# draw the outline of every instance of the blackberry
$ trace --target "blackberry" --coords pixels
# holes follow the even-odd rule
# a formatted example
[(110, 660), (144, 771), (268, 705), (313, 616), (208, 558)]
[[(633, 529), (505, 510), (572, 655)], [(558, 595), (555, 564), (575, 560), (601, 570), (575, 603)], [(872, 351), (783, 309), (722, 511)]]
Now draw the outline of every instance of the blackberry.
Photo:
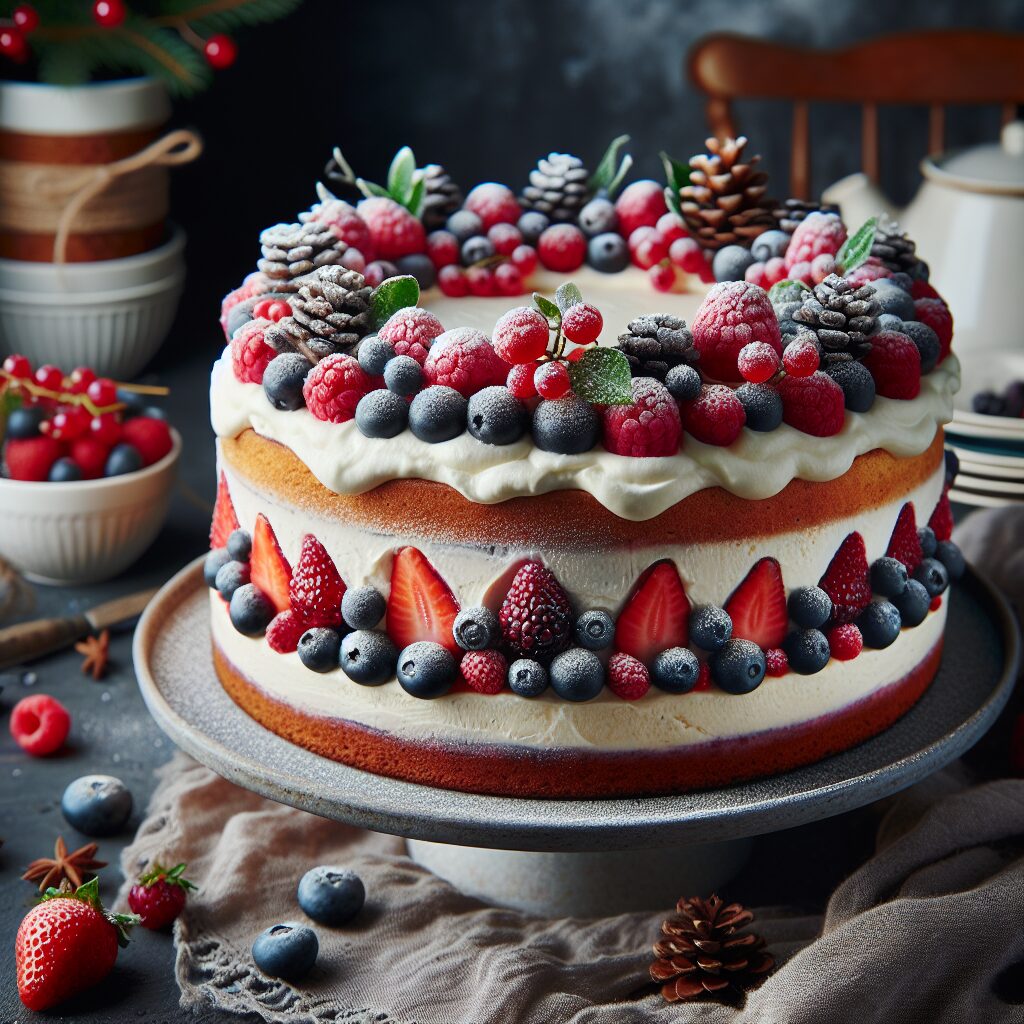
[(589, 201), (592, 194), (589, 184), (590, 174), (579, 157), (563, 153), (549, 153), (546, 158), (541, 158), (529, 176), (529, 183), (523, 190), (520, 197), (520, 203), (525, 210), (542, 213), (553, 222), (576, 222), (582, 209)]
[(683, 364), (692, 365), (698, 363), (699, 353), (694, 346), (692, 335), (684, 320), (670, 314), (663, 313), (638, 317), (628, 323), (626, 332), (619, 335), (617, 346), (629, 362), (632, 376), (653, 377), (663, 383), (670, 368)]
[(882, 309), (874, 298), (875, 290), (870, 284), (856, 287), (846, 279), (831, 273), (814, 288), (812, 295), (805, 297), (801, 308), (792, 314), (793, 320), (808, 327), (814, 334), (824, 354), (823, 364), (826, 368), (839, 362), (863, 359), (870, 350), (869, 336), (877, 331), (877, 318)]

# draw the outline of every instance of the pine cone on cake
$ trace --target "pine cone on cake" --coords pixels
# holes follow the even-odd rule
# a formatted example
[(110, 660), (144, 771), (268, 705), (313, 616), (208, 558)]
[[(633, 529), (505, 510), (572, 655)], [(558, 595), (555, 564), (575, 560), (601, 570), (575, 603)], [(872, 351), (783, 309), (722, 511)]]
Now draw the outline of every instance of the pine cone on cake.
[(753, 920), (753, 913), (735, 902), (727, 905), (715, 895), (706, 900), (695, 898), (681, 899), (677, 905), (677, 915), (669, 918), (662, 925), (663, 938), (653, 946), (656, 959), (650, 968), (650, 977), (660, 985), (663, 997), (670, 1002), (693, 1000), (708, 996), (733, 997), (760, 984), (775, 965), (773, 957), (762, 950), (764, 939), (752, 932), (741, 930)]
[(327, 266), (319, 269), (302, 281), (297, 293), (291, 300), (292, 314), (266, 329), (264, 337), (269, 344), (280, 352), (291, 346), (314, 363), (335, 352), (350, 352), (366, 334), (371, 332), (374, 322), (371, 301), (372, 290), (359, 273), (340, 266)]
[(462, 189), (451, 177), (442, 165), (429, 164), (422, 168), (424, 187), (424, 195), (420, 209), (420, 219), (428, 231), (443, 228), (448, 217), (462, 206), (464, 197)]
[(839, 208), (833, 204), (790, 198), (776, 204), (772, 211), (778, 229), (792, 235), (799, 223), (811, 213), (815, 212), (832, 213), (840, 213)]
[(899, 224), (887, 218), (878, 222), (870, 255), (877, 258), (893, 273), (906, 273), (916, 280), (928, 281), (930, 272), (929, 265), (916, 254), (916, 243), (900, 230)]
[(877, 331), (880, 306), (875, 297), (875, 290), (869, 283), (858, 287), (847, 279), (831, 273), (805, 298), (801, 307), (792, 313), (792, 320), (806, 327), (815, 335), (823, 353), (822, 364), (827, 367), (840, 362), (863, 359), (871, 349), (870, 336)]
[(592, 191), (589, 184), (590, 174), (580, 158), (569, 154), (551, 153), (540, 159), (536, 167), (530, 172), (528, 185), (521, 191), (520, 202), (524, 209), (544, 213), (552, 222), (575, 222), (581, 209), (592, 197)]
[(766, 198), (767, 174), (757, 168), (760, 156), (744, 159), (744, 151), (748, 140), (742, 136), (736, 139), (706, 139), (708, 153), (693, 156), (690, 161), (690, 184), (679, 189), (680, 209), (691, 235), (702, 248), (715, 251), (727, 245), (737, 244), (747, 246), (760, 234), (777, 226), (772, 210), (776, 204)]
[(683, 363), (695, 365), (700, 357), (693, 343), (693, 337), (684, 320), (669, 314), (653, 314), (636, 318), (628, 323), (626, 332), (619, 335), (617, 347), (625, 356), (630, 365), (632, 376), (647, 376), (663, 381), (669, 369)]
[(257, 263), (258, 269), (273, 281), (276, 290), (286, 292), (296, 292), (302, 283), (301, 279), (321, 267), (339, 264), (345, 248), (333, 232), (310, 221), (306, 223), (278, 224), (264, 230), (259, 237), (263, 256)]

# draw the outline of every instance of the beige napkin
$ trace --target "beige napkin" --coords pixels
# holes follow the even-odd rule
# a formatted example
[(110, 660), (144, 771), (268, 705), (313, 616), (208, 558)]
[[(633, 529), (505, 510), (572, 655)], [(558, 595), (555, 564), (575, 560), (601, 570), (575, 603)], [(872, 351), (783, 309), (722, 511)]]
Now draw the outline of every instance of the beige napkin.
[[(774, 907), (757, 910), (757, 926), (781, 966), (739, 1009), (710, 1003), (669, 1006), (645, 987), (651, 947), (663, 915), (646, 913), (594, 920), (548, 920), (493, 908), (465, 896), (405, 858), (402, 841), (317, 818), (239, 789), (180, 754), (164, 768), (144, 825), (122, 859), (126, 877), (134, 877), (148, 860), (189, 861), (189, 874), (200, 885), (175, 929), (181, 1006), (260, 1014), (266, 1021), (365, 1024), (630, 1024), (657, 1022), (721, 1024), (862, 1024), (1024, 1022), (1024, 1006), (1005, 999), (1024, 996), (1024, 781), (1006, 780), (966, 789), (947, 773), (937, 776), (894, 803), (880, 830), (878, 853), (837, 889), (823, 918), (799, 916)], [(353, 867), (367, 884), (368, 904), (352, 925), (333, 930), (306, 921), (294, 898), (298, 880), (307, 868), (326, 863)], [(262, 976), (251, 961), (251, 941), (265, 926), (288, 919), (310, 923), (318, 933), (321, 954), (311, 975), (297, 988)]]

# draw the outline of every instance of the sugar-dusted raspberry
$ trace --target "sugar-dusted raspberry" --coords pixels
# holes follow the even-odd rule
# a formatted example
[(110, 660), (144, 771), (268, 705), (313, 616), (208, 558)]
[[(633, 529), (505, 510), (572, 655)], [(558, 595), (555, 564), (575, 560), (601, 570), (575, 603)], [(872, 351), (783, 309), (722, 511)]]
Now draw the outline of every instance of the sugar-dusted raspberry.
[(766, 669), (768, 675), (774, 677), (780, 677), (786, 674), (789, 670), (789, 664), (788, 657), (783, 649), (779, 648), (770, 648), (765, 651)]
[(860, 654), (863, 647), (863, 638), (859, 628), (854, 623), (846, 623), (832, 628), (828, 631), (827, 636), (832, 657), (841, 661), (853, 660)]
[(552, 400), (561, 398), (570, 391), (570, 378), (566, 366), (561, 362), (550, 361), (539, 365), (534, 374), (533, 383), (537, 392), (542, 398)]
[(681, 238), (688, 237), (688, 232), (683, 221), (674, 213), (670, 211), (665, 213), (658, 219), (656, 227), (665, 245), (670, 246), (675, 241)]
[(268, 279), (260, 272), (253, 272), (248, 275), (240, 286), (226, 295), (222, 301), (220, 316), (220, 325), (227, 336), (227, 321), (228, 315), (233, 308), (241, 302), (245, 301), (265, 291), (271, 290)]
[(719, 446), (729, 446), (739, 437), (746, 420), (744, 407), (734, 391), (726, 385), (716, 384), (704, 384), (697, 398), (680, 404), (683, 425), (687, 432), (703, 443)]
[(328, 229), (347, 246), (359, 250), (364, 256), (373, 255), (373, 246), (370, 227), (357, 209), (347, 202), (334, 198), (320, 203), (313, 207), (308, 215), (302, 215), (318, 226)]
[(791, 280), (799, 281), (812, 287), (814, 283), (810, 262), (804, 261), (787, 268), (787, 277)]
[(515, 195), (511, 189), (499, 183), (489, 182), (476, 185), (466, 197), (464, 208), (477, 215), (482, 222), (485, 232), (498, 223), (516, 224), (522, 212)]
[(783, 402), (783, 418), (786, 423), (805, 433), (815, 436), (829, 436), (839, 433), (844, 424), (844, 396), (842, 388), (829, 376), (819, 370), (807, 376), (801, 377), (787, 375), (779, 381), (778, 390)]
[(270, 324), (269, 320), (260, 319), (250, 321), (237, 331), (230, 344), (233, 374), (239, 382), (261, 384), (266, 366), (278, 354), (264, 339), (264, 331)]
[(537, 243), (537, 251), (540, 262), (549, 270), (564, 273), (572, 272), (582, 266), (585, 258), (587, 246), (586, 238), (581, 230), (574, 225), (564, 223), (551, 226), (542, 233)]
[(661, 382), (649, 377), (632, 378), (632, 402), (627, 405), (609, 405), (603, 409), (604, 448), (619, 455), (638, 457), (653, 457), (674, 455), (678, 450), (681, 442), (682, 428), (678, 406), (667, 388)]
[(912, 340), (904, 334), (894, 331), (881, 331), (871, 337), (871, 349), (862, 361), (873, 377), (877, 394), (887, 398), (908, 400), (917, 397), (920, 391), (921, 367), (920, 352)]
[(699, 245), (693, 238), (685, 237), (671, 242), (669, 249), (669, 259), (687, 273), (695, 274), (699, 273), (707, 266), (705, 258)]
[(461, 266), (455, 265), (449, 265), (440, 269), (438, 276), (438, 286), (447, 297), (463, 297), (468, 294), (469, 288), (465, 272)]
[(491, 695), (499, 693), (505, 687), (508, 666), (506, 658), (498, 651), (492, 650), (467, 651), (460, 664), (460, 671), (467, 685), (476, 692)]
[(459, 263), (461, 250), (460, 243), (454, 234), (445, 230), (437, 230), (426, 236), (426, 252), (436, 269)]
[(804, 338), (798, 338), (790, 343), (784, 351), (782, 362), (787, 374), (796, 377), (804, 377), (808, 376), (817, 370), (820, 364), (820, 358), (816, 342)]
[(834, 256), (838, 253), (847, 236), (846, 228), (838, 215), (833, 213), (813, 212), (797, 225), (785, 254), (786, 267), (790, 270), (802, 263), (811, 263), (818, 256), (824, 253)]
[(655, 227), (667, 210), (663, 186), (652, 180), (640, 180), (632, 183), (623, 190), (616, 201), (615, 208), (622, 234), (628, 239), (637, 227), (644, 226)]
[(290, 653), (297, 650), (299, 638), (309, 627), (308, 623), (297, 613), (289, 609), (276, 615), (267, 628), (265, 636), (267, 642), (271, 649), (278, 653)]
[(949, 308), (941, 297), (931, 298), (917, 298), (914, 303), (916, 319), (932, 328), (938, 337), (940, 345), (939, 363), (948, 356), (950, 350), (953, 330), (953, 320)]
[(405, 208), (395, 201), (387, 197), (375, 196), (361, 200), (358, 206), (358, 213), (367, 225), (376, 259), (387, 261), (415, 253), (425, 252), (426, 237), (422, 223)]
[(782, 347), (778, 320), (767, 294), (762, 288), (744, 281), (721, 282), (711, 288), (705, 297), (691, 325), (695, 348), (700, 352), (700, 367), (705, 375), (724, 381), (738, 380), (737, 356), (744, 346), (755, 341), (767, 342), (781, 357)]
[(347, 354), (335, 353), (324, 358), (313, 367), (306, 377), (303, 387), (303, 395), (308, 409), (318, 419), (330, 422), (344, 422), (353, 418), (359, 399), (373, 389), (373, 380), (362, 369), (355, 358)]
[(649, 691), (651, 683), (649, 671), (641, 661), (627, 653), (620, 652), (612, 655), (607, 665), (607, 684), (612, 693), (624, 700), (639, 700)]
[(444, 327), (435, 315), (422, 307), (414, 306), (400, 309), (390, 317), (378, 332), (378, 337), (392, 344), (394, 348), (396, 356), (406, 355), (411, 356), (423, 367), (429, 349), (435, 339), (444, 333)]
[(524, 290), (521, 271), (512, 262), (505, 262), (498, 265), (493, 271), (493, 276), (496, 293), (500, 295), (512, 296), (522, 294)]
[(522, 234), (514, 224), (502, 222), (494, 225), (487, 231), (487, 237), (497, 254), (508, 256), (523, 242)]
[(759, 287), (767, 289), (769, 286), (767, 282), (766, 265), (764, 262), (753, 262), (744, 270), (743, 279), (747, 282), (753, 284)]
[(744, 380), (753, 383), (764, 383), (773, 377), (778, 371), (780, 364), (780, 359), (778, 354), (772, 346), (764, 342), (751, 342), (743, 347), (740, 351), (737, 360), (737, 365), (740, 373)]
[(815, 283), (821, 283), (827, 277), (835, 272), (836, 266), (835, 257), (832, 253), (822, 252), (811, 261), (811, 274)]
[(869, 256), (864, 262), (844, 276), (857, 288), (873, 281), (890, 277), (892, 272), (876, 257)]
[(639, 226), (628, 236), (628, 246), (632, 262), (645, 271), (668, 257), (668, 249), (656, 228), (647, 226)]
[(534, 383), (534, 376), (537, 368), (535, 363), (526, 363), (513, 366), (508, 375), (506, 385), (509, 391), (514, 397), (524, 401), (537, 396), (537, 392)]
[(547, 319), (535, 308), (523, 306), (510, 309), (497, 321), (493, 333), (493, 341), (495, 352), (507, 363), (515, 365), (535, 362), (548, 348), (550, 329)]
[(424, 375), (429, 385), (443, 385), (454, 389), (467, 398), (486, 387), (505, 384), (509, 366), (499, 356), (485, 334), (472, 328), (462, 327), (446, 332), (435, 339), (424, 364)]
[(597, 341), (603, 327), (603, 318), (601, 312), (594, 306), (586, 302), (575, 304), (565, 311), (562, 318), (562, 332), (569, 341), (577, 345), (588, 345)]

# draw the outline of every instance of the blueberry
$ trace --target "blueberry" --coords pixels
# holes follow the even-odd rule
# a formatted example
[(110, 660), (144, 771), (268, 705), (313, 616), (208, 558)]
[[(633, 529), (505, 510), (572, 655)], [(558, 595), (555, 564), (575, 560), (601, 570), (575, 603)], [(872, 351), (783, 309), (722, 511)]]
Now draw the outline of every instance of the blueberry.
[(589, 241), (587, 247), (587, 264), (600, 273), (618, 273), (626, 269), (630, 263), (628, 244), (622, 236), (615, 232), (609, 232), (594, 236)]
[(1003, 416), (1006, 412), (1006, 404), (1003, 396), (991, 391), (982, 391), (973, 395), (971, 402), (972, 411), (982, 415)]
[(698, 371), (693, 367), (686, 364), (680, 364), (668, 369), (665, 376), (665, 385), (674, 398), (683, 401), (695, 399), (700, 393), (702, 385), (702, 379)]
[(549, 675), (547, 669), (538, 662), (530, 659), (520, 659), (515, 661), (509, 666), (507, 678), (510, 689), (519, 696), (526, 697), (535, 697), (541, 694), (547, 688), (549, 681)]
[(1004, 398), (1006, 409), (1006, 415), (1015, 418), (1020, 418), (1024, 412), (1024, 381), (1020, 380), (1015, 380), (1008, 385), (1004, 393)]
[(396, 266), (400, 274), (411, 276), (415, 278), (421, 290), (427, 290), (435, 284), (437, 275), (436, 269), (428, 256), (421, 253), (416, 253), (401, 257), (396, 260)]
[(233, 336), (240, 328), (253, 319), (251, 304), (243, 301), (234, 305), (228, 312), (225, 323), (225, 328), (229, 338)]
[(517, 226), (526, 244), (535, 245), (541, 234), (550, 224), (549, 218), (538, 211), (529, 211), (523, 213), (517, 222)]
[(354, 417), (357, 428), (367, 438), (393, 438), (405, 430), (409, 416), (409, 403), (402, 397), (389, 390), (377, 389), (364, 395), (357, 404)]
[(608, 198), (595, 198), (584, 205), (578, 214), (578, 225), (585, 235), (592, 237), (607, 233), (617, 232), (618, 226), (618, 217), (613, 203)]
[[(889, 278), (883, 279), (887, 284), (911, 294), (912, 290), (914, 279), (909, 273), (898, 272), (891, 275)], [(927, 280), (928, 276), (926, 272), (920, 279)], [(880, 282), (876, 281), (872, 283), (876, 285)]]
[(207, 586), (212, 589), (216, 589), (216, 575), (220, 568), (227, 563), (232, 560), (226, 548), (218, 548), (210, 551), (205, 558), (204, 563), (204, 580)]
[(791, 592), (788, 599), (788, 611), (790, 616), (797, 625), (803, 628), (818, 628), (827, 621), (832, 613), (832, 602), (827, 593), (818, 586), (801, 586)]
[(766, 660), (763, 652), (757, 644), (744, 639), (730, 639), (721, 650), (712, 656), (711, 661), (712, 676), (720, 689), (732, 694), (746, 694), (757, 688), (763, 680), (766, 672)]
[(47, 478), (49, 482), (71, 482), (80, 480), (82, 477), (82, 472), (77, 463), (69, 457), (65, 456), (57, 459), (51, 467)]
[(465, 240), (461, 247), (461, 259), (464, 266), (470, 266), (495, 255), (494, 244), (485, 236), (474, 236)]
[(931, 597), (925, 587), (915, 579), (910, 579), (904, 592), (893, 598), (892, 602), (899, 612), (903, 625), (909, 627), (915, 627), (924, 621), (930, 609)]
[(860, 413), (867, 412), (873, 406), (876, 396), (876, 386), (870, 371), (860, 362), (852, 360), (838, 363), (829, 367), (824, 371), (843, 389), (845, 409)]
[(276, 613), (276, 609), (270, 600), (255, 584), (247, 583), (238, 587), (230, 597), (229, 614), (232, 624), (237, 631), (248, 636), (259, 636), (263, 634)]
[(294, 982), (301, 980), (315, 964), (319, 950), (318, 938), (313, 930), (300, 924), (288, 922), (274, 925), (258, 935), (252, 946), (252, 955), (257, 967), (266, 975)]
[(367, 630), (357, 630), (348, 634), (342, 639), (339, 660), (342, 669), (351, 680), (362, 685), (377, 686), (394, 677), (397, 658), (397, 652), (389, 637), (384, 633)]
[(483, 222), (478, 215), (468, 210), (458, 210), (449, 216), (445, 226), (461, 243), (472, 237), (480, 235), (483, 230)]
[(425, 699), (431, 699), (447, 694), (458, 673), (458, 663), (452, 654), (439, 644), (427, 641), (418, 641), (405, 647), (398, 656), (397, 673), (398, 680), (403, 689), (413, 696)]
[(422, 389), (424, 378), (422, 367), (412, 356), (402, 355), (389, 360), (383, 371), (385, 383), (389, 390), (400, 396), (409, 396), (414, 395)]
[(962, 577), (966, 569), (966, 564), (963, 554), (955, 543), (948, 541), (937, 542), (935, 556), (946, 570), (949, 580), (957, 580)]
[(914, 300), (908, 293), (901, 288), (892, 284), (886, 279), (882, 279), (872, 282), (875, 292), (874, 297), (879, 304), (881, 313), (890, 313), (905, 321), (915, 320)]
[(901, 324), (894, 329), (911, 339), (919, 351), (921, 362), (921, 373), (926, 374), (931, 372), (937, 364), (941, 347), (937, 334), (930, 326), (922, 322), (912, 320)]
[(651, 674), (654, 685), (667, 692), (680, 694), (690, 692), (698, 682), (700, 673), (700, 663), (695, 654), (687, 648), (675, 647), (659, 653), (654, 660)]
[(878, 330), (893, 330), (902, 332), (904, 322), (898, 317), (891, 313), (883, 313), (877, 317)]
[(899, 610), (893, 603), (883, 600), (877, 600), (869, 603), (856, 619), (856, 624), (860, 631), (866, 646), (877, 649), (884, 649), (893, 643), (899, 634), (902, 622)]
[(306, 377), (311, 368), (309, 361), (301, 354), (288, 352), (276, 356), (268, 363), (263, 378), (263, 389), (268, 400), (273, 407), (280, 410), (292, 411), (304, 407), (303, 385)]
[(549, 672), (551, 687), (559, 697), (572, 702), (581, 702), (590, 700), (598, 696), (604, 686), (604, 668), (597, 655), (591, 651), (581, 648), (572, 648), (557, 655), (551, 663)]
[(250, 582), (250, 569), (248, 563), (232, 560), (229, 560), (216, 572), (215, 585), (222, 598), (226, 601), (230, 601), (235, 591), (241, 586)]
[(573, 393), (562, 398), (540, 401), (534, 410), (532, 422), (532, 434), (535, 445), (542, 450), (560, 454), (579, 454), (591, 450), (597, 443), (600, 433), (601, 421), (593, 407)]
[(305, 667), (317, 672), (326, 672), (338, 667), (341, 638), (337, 630), (327, 627), (313, 627), (304, 632), (298, 642), (297, 652), (301, 662)]
[(913, 578), (922, 584), (932, 598), (942, 594), (947, 588), (949, 584), (949, 575), (944, 565), (937, 558), (927, 557), (914, 569)]
[(575, 627), (575, 635), (578, 642), (584, 647), (590, 650), (601, 650), (607, 648), (611, 643), (614, 637), (614, 622), (608, 613), (600, 610), (590, 610), (583, 613), (577, 620)]
[(128, 821), (132, 811), (133, 801), (131, 793), (120, 779), (106, 775), (86, 775), (71, 782), (64, 791), (61, 802), (61, 810), (68, 824), (83, 834), (96, 837), (113, 835), (120, 831)]
[(235, 530), (229, 535), (227, 543), (227, 551), (231, 558), (237, 561), (243, 562), (248, 561), (251, 555), (252, 542), (251, 535), (245, 530), (240, 528)]
[(951, 483), (955, 479), (959, 472), (960, 468), (960, 460), (956, 453), (953, 449), (947, 448), (944, 450), (945, 470), (946, 481)]
[(526, 433), (529, 417), (525, 405), (511, 394), (506, 387), (501, 385), (487, 387), (471, 396), (468, 402), (467, 419), (469, 433), (483, 443), (491, 445), (508, 445), (517, 441)]
[(750, 250), (740, 245), (727, 245), (717, 251), (714, 256), (712, 263), (712, 271), (717, 282), (736, 281), (743, 281), (746, 269), (756, 262)]
[(167, 412), (159, 406), (150, 405), (142, 408), (140, 415), (147, 418), (165, 421), (169, 419)]
[(368, 374), (372, 376), (378, 376), (382, 375), (387, 362), (396, 356), (393, 344), (375, 335), (368, 335), (359, 342), (357, 353), (357, 359), (361, 368)]
[(461, 649), (469, 651), (483, 650), (495, 645), (499, 637), (499, 623), (496, 615), (489, 609), (483, 606), (474, 606), (460, 610), (453, 624), (453, 637)]
[(107, 458), (104, 468), (104, 476), (112, 477), (130, 474), (140, 470), (143, 466), (143, 459), (137, 448), (130, 444), (121, 443), (114, 446)]
[(386, 611), (385, 597), (371, 584), (347, 589), (341, 601), (341, 614), (346, 625), (353, 630), (371, 630), (380, 622)]
[(725, 609), (712, 605), (705, 605), (695, 608), (690, 619), (690, 636), (693, 642), (705, 650), (712, 651), (720, 650), (732, 636), (732, 621)]
[(908, 578), (906, 567), (897, 559), (890, 557), (883, 557), (878, 559), (872, 564), (870, 572), (872, 589), (876, 593), (888, 598), (896, 597), (905, 590)]
[(783, 404), (777, 389), (769, 385), (748, 382), (737, 388), (735, 394), (743, 406), (746, 417), (745, 425), (752, 430), (760, 432), (769, 432), (779, 427), (783, 418)]
[(409, 409), (409, 427), (413, 434), (421, 440), (430, 443), (439, 443), (453, 438), (462, 433), (466, 425), (468, 402), (458, 391), (442, 385), (432, 385), (415, 395)]
[(14, 408), (8, 416), (6, 431), (8, 437), (14, 439), (23, 439), (35, 437), (40, 434), (40, 426), (46, 417), (45, 412), (41, 407), (35, 406)]
[(770, 259), (784, 256), (789, 244), (791, 236), (782, 230), (773, 229), (762, 233), (753, 240), (750, 251), (754, 260), (758, 262), (766, 262)]
[(783, 646), (791, 668), (797, 673), (807, 675), (817, 673), (830, 661), (830, 650), (828, 640), (822, 632), (815, 628), (796, 629), (787, 636)]
[(923, 557), (930, 558), (935, 555), (937, 548), (937, 540), (934, 531), (928, 526), (918, 528), (918, 538), (921, 545)]
[(297, 899), (300, 907), (311, 919), (326, 926), (335, 927), (345, 924), (357, 915), (365, 903), (365, 888), (363, 882), (355, 872), (341, 867), (318, 866), (307, 871), (300, 880), (297, 891)]

